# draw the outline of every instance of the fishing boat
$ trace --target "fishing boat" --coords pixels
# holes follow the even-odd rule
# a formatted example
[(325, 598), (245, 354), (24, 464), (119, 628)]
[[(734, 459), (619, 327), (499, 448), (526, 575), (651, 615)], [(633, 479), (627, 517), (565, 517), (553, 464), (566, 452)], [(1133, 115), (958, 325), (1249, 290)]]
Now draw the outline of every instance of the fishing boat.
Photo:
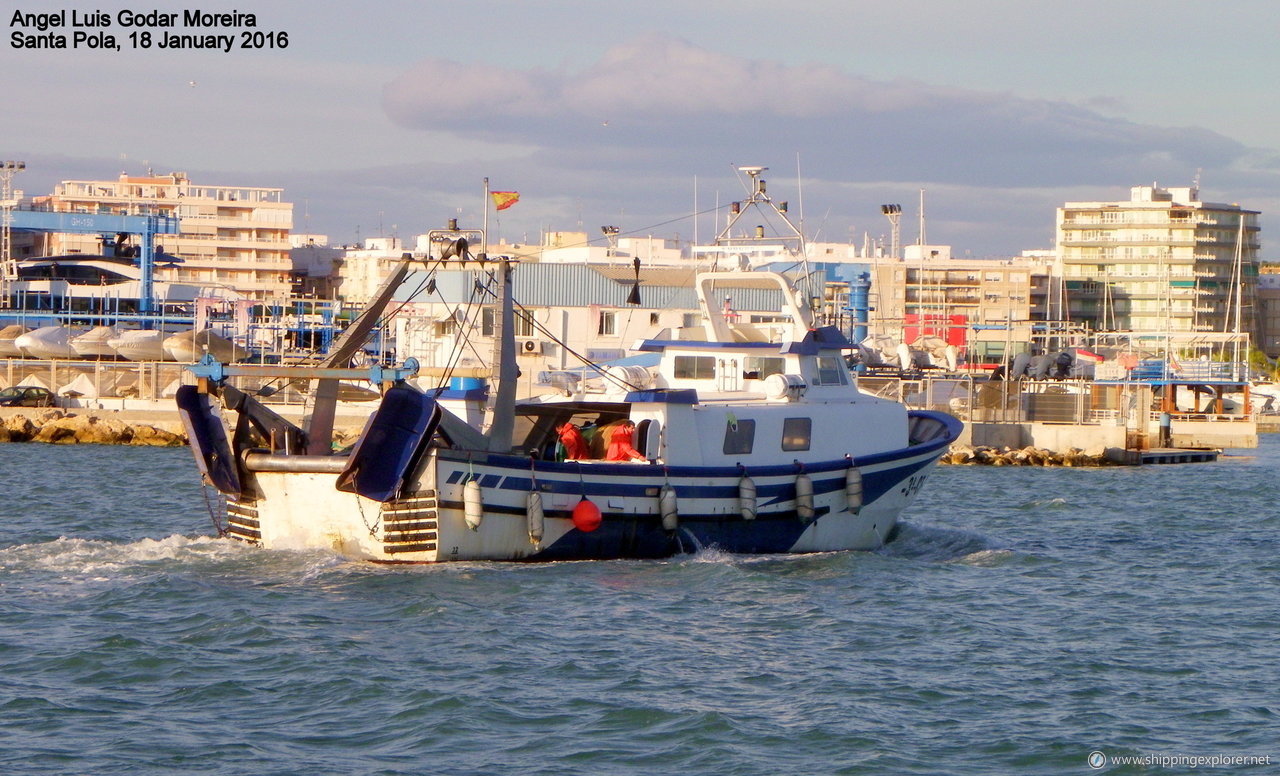
[[(515, 260), (471, 255), (460, 238), (429, 262), (428, 270), (470, 270), (491, 281), (500, 337), (487, 388), (421, 390), (410, 383), (419, 366), (347, 368), (414, 261), (407, 255), (366, 311), (342, 334), (325, 360), (312, 367), (222, 364), (209, 356), (191, 368), (198, 383), (179, 388), (176, 398), (203, 481), (221, 493), (226, 515), (213, 514), (225, 535), (268, 549), (329, 549), (352, 558), (389, 563), (479, 560), (534, 561), (663, 557), (714, 547), (730, 553), (795, 553), (876, 549), (892, 537), (900, 513), (917, 496), (937, 459), (961, 431), (962, 423), (944, 412), (908, 411), (901, 404), (861, 391), (842, 354), (853, 345), (834, 327), (818, 325), (787, 277), (771, 272), (715, 272), (699, 275), (695, 285), (706, 324), (696, 330), (668, 331), (639, 347), (661, 357), (650, 382), (625, 372), (613, 394), (516, 401), (516, 358), (510, 289)], [(733, 284), (776, 288), (788, 323), (777, 339), (748, 331), (716, 302)], [(359, 377), (383, 388), (382, 401), (353, 447), (335, 452), (331, 441), (338, 382)], [(314, 409), (305, 427), (294, 426), (232, 383), (242, 377), (314, 380)]]

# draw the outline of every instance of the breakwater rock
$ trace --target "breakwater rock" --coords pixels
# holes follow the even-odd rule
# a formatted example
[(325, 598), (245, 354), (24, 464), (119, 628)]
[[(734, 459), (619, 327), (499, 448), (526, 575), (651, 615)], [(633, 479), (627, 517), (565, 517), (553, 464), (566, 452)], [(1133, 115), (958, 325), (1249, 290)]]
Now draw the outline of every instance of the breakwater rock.
[(99, 444), (173, 447), (187, 444), (186, 434), (179, 421), (158, 424), (128, 423), (110, 415), (66, 413), (60, 410), (47, 410), (30, 419), (24, 415), (12, 415), (0, 421), (0, 442), (40, 442), (56, 444)]
[(1116, 461), (1109, 459), (1104, 448), (1085, 450), (1073, 448), (1065, 452), (1057, 452), (1031, 446), (1018, 449), (960, 445), (954, 445), (940, 459), (940, 464), (965, 465), (1097, 467), (1117, 465)]
[[(175, 413), (166, 416), (149, 413), (146, 419), (110, 411), (66, 411), (58, 409), (38, 410), (34, 416), (6, 413), (0, 417), (0, 442), (39, 442), (55, 444), (94, 444), (174, 447), (188, 445), (185, 429)], [(358, 426), (334, 428), (334, 447), (338, 449), (354, 444), (364, 427)]]

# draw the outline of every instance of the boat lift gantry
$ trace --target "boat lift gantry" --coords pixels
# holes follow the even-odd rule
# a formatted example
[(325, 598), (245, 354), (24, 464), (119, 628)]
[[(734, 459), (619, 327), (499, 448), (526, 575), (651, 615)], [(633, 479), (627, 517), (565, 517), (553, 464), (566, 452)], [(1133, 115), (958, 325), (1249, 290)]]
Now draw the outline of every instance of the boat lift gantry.
[[(154, 292), (155, 234), (177, 234), (179, 230), (179, 219), (173, 216), (104, 214), (52, 211), (14, 207), (5, 209), (6, 228), (18, 231), (113, 235), (124, 233), (139, 235), (139, 262), (141, 281), (139, 312), (146, 314), (154, 312), (155, 305)], [(15, 264), (10, 256), (5, 256), (0, 281), (7, 285), (8, 281), (16, 279)], [(9, 298), (8, 289), (4, 288), (3, 298)]]

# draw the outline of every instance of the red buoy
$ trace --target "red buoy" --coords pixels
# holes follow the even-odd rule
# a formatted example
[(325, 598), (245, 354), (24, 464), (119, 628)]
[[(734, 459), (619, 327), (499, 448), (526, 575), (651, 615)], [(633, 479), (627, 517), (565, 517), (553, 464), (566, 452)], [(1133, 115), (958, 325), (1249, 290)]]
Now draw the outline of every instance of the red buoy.
[(591, 532), (599, 528), (602, 522), (602, 516), (598, 507), (592, 502), (584, 497), (575, 507), (572, 513), (572, 520), (576, 528), (584, 532)]

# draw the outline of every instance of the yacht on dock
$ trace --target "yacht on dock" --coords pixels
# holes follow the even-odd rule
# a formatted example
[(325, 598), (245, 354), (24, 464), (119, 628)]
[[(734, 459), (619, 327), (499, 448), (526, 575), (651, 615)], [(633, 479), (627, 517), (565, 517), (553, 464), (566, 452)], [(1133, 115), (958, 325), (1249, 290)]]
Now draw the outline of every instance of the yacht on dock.
[[(133, 258), (104, 255), (68, 254), (22, 259), (16, 263), (16, 277), (5, 282), (8, 305), (6, 315), (19, 312), (44, 313), (61, 310), (86, 313), (137, 313), (143, 308), (140, 302), (143, 290), (142, 271)], [(201, 285), (155, 280), (152, 291), (152, 302), (160, 309), (189, 308), (197, 298), (214, 296), (237, 299), (239, 294), (229, 287)], [(169, 262), (180, 261), (176, 256), (159, 257)]]
[[(225, 498), (225, 534), (265, 548), (323, 548), (369, 561), (422, 563), (468, 560), (559, 560), (663, 557), (713, 546), (734, 553), (789, 553), (874, 549), (891, 539), (899, 514), (917, 496), (935, 462), (961, 432), (962, 423), (944, 412), (917, 411), (861, 391), (842, 354), (853, 345), (834, 327), (819, 325), (788, 277), (772, 272), (731, 271), (700, 274), (695, 283), (705, 322), (698, 330), (665, 331), (639, 348), (660, 358), (656, 372), (604, 370), (615, 389), (600, 396), (561, 395), (516, 401), (516, 350), (510, 289), (515, 260), (471, 255), (465, 240), (455, 239), (426, 268), (471, 271), (491, 284), (500, 339), (487, 386), (452, 383), (444, 372), (437, 387), (415, 388), (416, 361), (397, 368), (348, 369), (414, 261), (407, 255), (366, 312), (345, 331), (323, 362), (311, 367), (228, 366), (208, 357), (192, 369), (199, 383), (180, 387), (176, 398), (203, 480)], [(384, 390), (381, 402), (352, 449), (332, 451), (332, 422), (339, 381), (363, 377)], [(304, 428), (277, 416), (233, 382), (254, 377), (314, 381), (315, 409)], [(768, 332), (736, 320), (718, 301), (729, 288), (763, 286), (779, 290), (784, 302)], [(223, 411), (237, 415), (230, 434)]]

